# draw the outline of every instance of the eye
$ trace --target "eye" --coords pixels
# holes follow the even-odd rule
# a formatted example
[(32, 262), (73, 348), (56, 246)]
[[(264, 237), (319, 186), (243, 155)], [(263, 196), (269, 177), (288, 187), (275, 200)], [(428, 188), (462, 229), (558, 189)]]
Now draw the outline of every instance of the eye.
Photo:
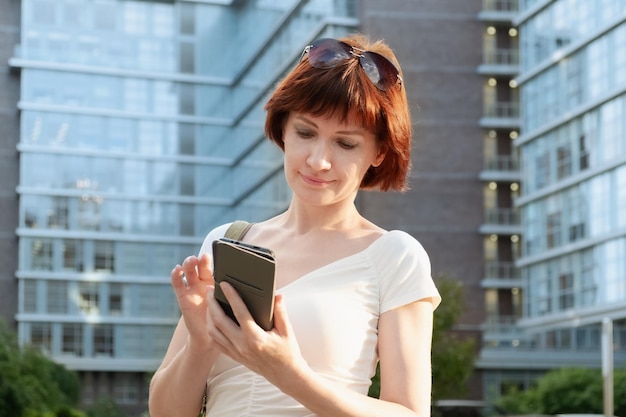
[(350, 142), (343, 140), (338, 141), (338, 143), (341, 148), (347, 150), (353, 149), (357, 146), (356, 145)]
[(305, 139), (312, 138), (314, 135), (315, 134), (311, 131), (307, 129), (296, 129), (296, 134), (300, 137)]

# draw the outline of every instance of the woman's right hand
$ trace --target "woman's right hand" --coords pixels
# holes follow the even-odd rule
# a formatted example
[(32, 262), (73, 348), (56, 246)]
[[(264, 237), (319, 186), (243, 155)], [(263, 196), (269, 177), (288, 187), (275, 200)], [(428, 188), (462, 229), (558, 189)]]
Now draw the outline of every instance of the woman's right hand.
[(201, 257), (191, 256), (187, 257), (181, 265), (176, 265), (172, 271), (170, 276), (171, 280), (183, 318), (185, 325), (189, 334), (189, 342), (201, 348), (206, 349), (210, 348), (212, 343), (207, 331), (207, 321), (208, 307), (206, 299), (208, 291), (214, 286), (214, 281), (212, 273), (209, 267), (211, 260), (209, 255), (205, 253)]

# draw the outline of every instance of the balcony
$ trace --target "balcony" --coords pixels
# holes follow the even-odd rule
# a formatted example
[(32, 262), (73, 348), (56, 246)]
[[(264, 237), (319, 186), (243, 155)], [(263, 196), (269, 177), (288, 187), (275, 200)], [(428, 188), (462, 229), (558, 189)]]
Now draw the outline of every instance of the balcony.
[(517, 182), (521, 180), (517, 158), (510, 155), (495, 155), (486, 158), (484, 164), (484, 168), (480, 175), (480, 179), (484, 181), (494, 181)]
[(485, 261), (485, 271), (483, 279), (481, 282), (481, 288), (490, 288), (507, 289), (519, 287), (522, 285), (522, 281), (521, 281), (518, 268), (516, 268), (514, 262), (496, 261)]
[(488, 49), (483, 52), (483, 64), (479, 66), (478, 71), (480, 74), (487, 75), (500, 75), (515, 76), (519, 70), (519, 51), (516, 49)]
[(516, 102), (495, 102), (493, 103), (489, 103), (484, 106), (483, 115), (480, 121), (481, 127), (488, 128), (515, 129), (519, 129), (519, 104)]
[(519, 215), (516, 209), (512, 208), (487, 208), (485, 212), (484, 224), (480, 226), (480, 232), (484, 234), (516, 235), (521, 233), (521, 229)]
[(518, 0), (483, 0), (482, 10), (480, 11), (478, 16), (479, 20), (487, 22), (512, 22), (518, 13), (519, 11), (519, 4)]

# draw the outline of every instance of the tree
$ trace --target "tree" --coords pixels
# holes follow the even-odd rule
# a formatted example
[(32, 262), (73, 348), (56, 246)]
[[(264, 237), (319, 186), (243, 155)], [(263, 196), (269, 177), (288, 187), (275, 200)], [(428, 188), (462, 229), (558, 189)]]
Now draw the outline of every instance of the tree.
[[(465, 391), (467, 381), (473, 370), (475, 344), (473, 339), (462, 340), (451, 331), (464, 310), (463, 299), (463, 287), (459, 281), (442, 276), (437, 279), (437, 286), (443, 301), (435, 312), (433, 324), (432, 358), (433, 378), (433, 400), (462, 395)], [(379, 368), (377, 367), (376, 375), (372, 379), (368, 396), (378, 398), (380, 393), (380, 381)]]
[(432, 360), (433, 376), (433, 402), (439, 399), (459, 397), (466, 393), (467, 382), (474, 369), (475, 343), (474, 339), (463, 339), (453, 332), (453, 329), (464, 310), (464, 292), (463, 285), (460, 281), (444, 276), (439, 276), (436, 281), (438, 289), (442, 297), (442, 302), (435, 312), (433, 326)]
[(79, 389), (79, 381), (77, 375), (49, 359), (38, 350), (30, 346), (19, 347), (15, 334), (0, 320), (0, 416), (30, 417), (68, 415), (78, 415), (73, 408), (78, 401)]
[[(534, 386), (525, 391), (514, 390), (504, 395), (499, 404), (511, 414), (571, 414), (584, 413), (603, 414), (603, 383), (600, 369), (563, 368), (548, 372), (536, 381)], [(615, 370), (614, 377), (614, 415), (626, 415), (626, 369)]]
[(125, 417), (124, 413), (121, 410), (117, 405), (114, 400), (108, 397), (103, 397), (96, 402), (87, 412), (88, 417)]

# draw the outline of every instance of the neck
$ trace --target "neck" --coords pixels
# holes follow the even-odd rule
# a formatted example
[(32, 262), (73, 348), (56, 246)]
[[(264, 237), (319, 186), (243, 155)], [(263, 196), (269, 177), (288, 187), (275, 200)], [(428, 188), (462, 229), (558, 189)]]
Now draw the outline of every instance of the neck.
[(314, 229), (323, 231), (344, 230), (355, 228), (361, 222), (362, 218), (353, 203), (334, 206), (313, 207), (309, 205), (300, 204), (294, 199), (285, 213), (280, 216), (284, 228), (293, 228), (297, 234), (304, 234)]

